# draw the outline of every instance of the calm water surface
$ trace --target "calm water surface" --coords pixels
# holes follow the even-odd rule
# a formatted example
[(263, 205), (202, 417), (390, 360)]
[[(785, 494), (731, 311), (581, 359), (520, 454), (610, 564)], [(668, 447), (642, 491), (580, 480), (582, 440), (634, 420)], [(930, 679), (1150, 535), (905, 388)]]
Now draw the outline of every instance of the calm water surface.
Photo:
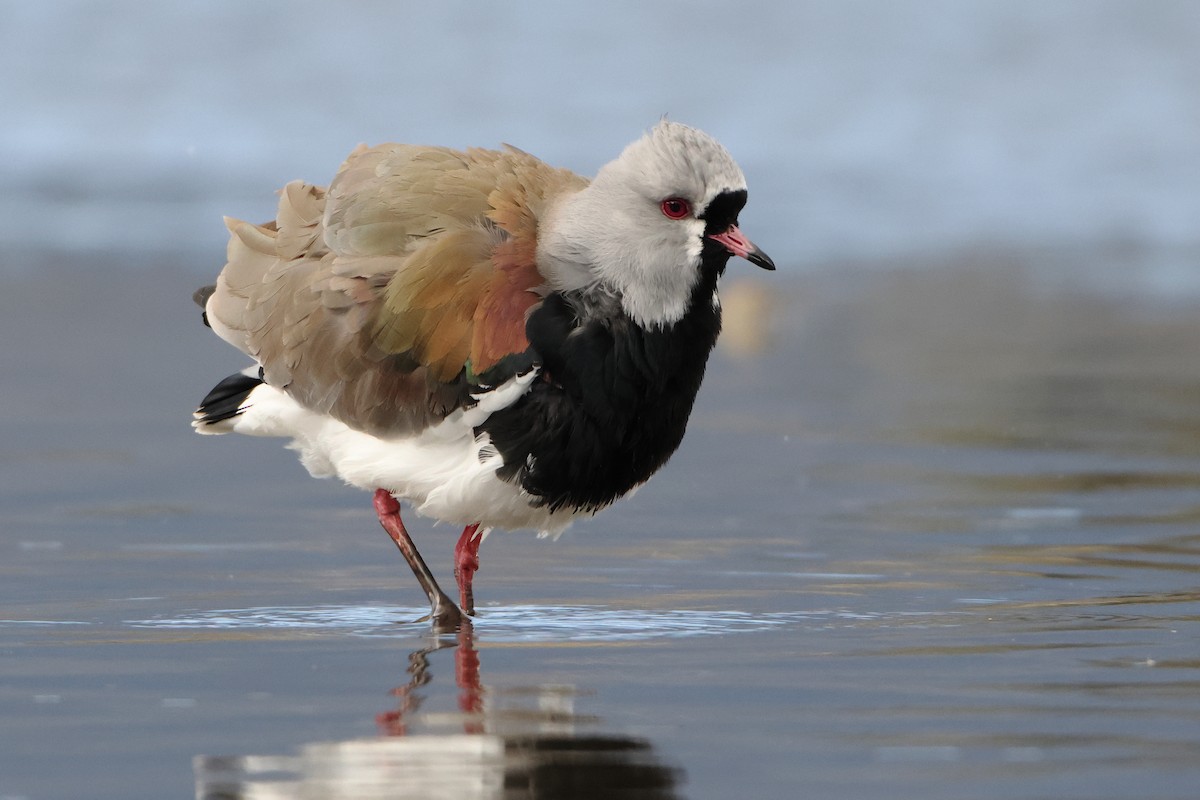
[[(50, 260), (0, 288), (0, 798), (520, 798), (525, 797), (1194, 798), (1200, 778), (1200, 320), (1194, 300), (1086, 293), (1050, 259), (730, 285), (728, 348), (714, 362), (685, 445), (667, 469), (638, 495), (553, 542), (499, 533), (484, 545), (476, 592), (483, 604), (473, 631), (435, 639), (419, 621), (421, 594), (376, 522), (367, 495), (309, 478), (276, 442), (192, 437), (188, 411), (215, 380), (241, 366), (235, 354), (203, 329), (187, 297), (204, 273), (191, 267), (105, 271)], [(419, 522), (412, 527), (429, 561), (447, 579), (456, 531)]]

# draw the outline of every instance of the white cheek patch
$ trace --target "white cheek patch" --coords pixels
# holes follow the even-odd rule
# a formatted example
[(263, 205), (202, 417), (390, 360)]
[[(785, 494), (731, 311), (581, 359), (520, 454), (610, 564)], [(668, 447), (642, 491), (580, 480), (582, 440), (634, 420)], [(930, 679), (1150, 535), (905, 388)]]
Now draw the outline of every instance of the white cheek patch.
[(635, 261), (621, 270), (611, 270), (607, 277), (617, 288), (625, 312), (642, 327), (651, 328), (672, 325), (680, 320), (687, 312), (693, 291), (700, 278), (700, 264), (703, 247), (703, 221), (691, 220), (671, 223), (664, 218), (663, 222), (670, 224), (659, 237), (645, 237), (649, 245), (636, 251)]

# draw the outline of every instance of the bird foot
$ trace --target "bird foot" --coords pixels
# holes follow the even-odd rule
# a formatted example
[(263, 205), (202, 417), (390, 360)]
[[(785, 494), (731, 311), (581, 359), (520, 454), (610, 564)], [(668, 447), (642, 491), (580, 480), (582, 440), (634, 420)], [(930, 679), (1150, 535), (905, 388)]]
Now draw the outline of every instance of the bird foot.
[(433, 602), (430, 615), (424, 619), (428, 619), (435, 634), (457, 633), (465, 627), (470, 628), (470, 618), (460, 610), (449, 597), (444, 594)]

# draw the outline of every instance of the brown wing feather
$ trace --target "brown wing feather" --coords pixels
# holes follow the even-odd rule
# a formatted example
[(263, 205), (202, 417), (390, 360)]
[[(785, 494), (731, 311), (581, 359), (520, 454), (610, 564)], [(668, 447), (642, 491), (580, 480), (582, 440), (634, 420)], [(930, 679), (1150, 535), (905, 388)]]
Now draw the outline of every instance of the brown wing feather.
[(212, 329), (261, 363), (267, 383), (284, 388), (301, 404), (377, 435), (401, 434), (425, 428), (468, 400), (477, 376), (495, 368), (505, 357), (526, 351), (525, 318), (544, 283), (535, 260), (538, 218), (555, 195), (582, 187), (585, 180), (514, 149), (454, 151), (444, 148), (388, 145), (354, 151), (327, 190), (296, 181), (283, 189), (276, 221), (258, 226), (229, 219), (228, 262), (206, 307)]

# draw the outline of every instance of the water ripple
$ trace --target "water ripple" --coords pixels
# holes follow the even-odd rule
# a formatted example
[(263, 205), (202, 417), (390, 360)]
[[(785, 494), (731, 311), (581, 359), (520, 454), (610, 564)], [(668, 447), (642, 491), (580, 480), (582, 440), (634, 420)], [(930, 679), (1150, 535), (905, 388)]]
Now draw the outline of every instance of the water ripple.
[[(801, 621), (828, 621), (842, 613), (829, 611), (753, 613), (741, 611), (669, 610), (634, 610), (587, 606), (520, 606), (488, 608), (474, 622), (474, 631), (492, 641), (549, 642), (595, 642), (628, 641), (731, 634), (770, 630)], [(366, 636), (410, 636), (425, 610), (408, 607), (362, 605), (330, 605), (322, 606), (268, 607), (198, 611), (183, 615), (126, 621), (135, 628), (248, 630), (287, 629)]]

